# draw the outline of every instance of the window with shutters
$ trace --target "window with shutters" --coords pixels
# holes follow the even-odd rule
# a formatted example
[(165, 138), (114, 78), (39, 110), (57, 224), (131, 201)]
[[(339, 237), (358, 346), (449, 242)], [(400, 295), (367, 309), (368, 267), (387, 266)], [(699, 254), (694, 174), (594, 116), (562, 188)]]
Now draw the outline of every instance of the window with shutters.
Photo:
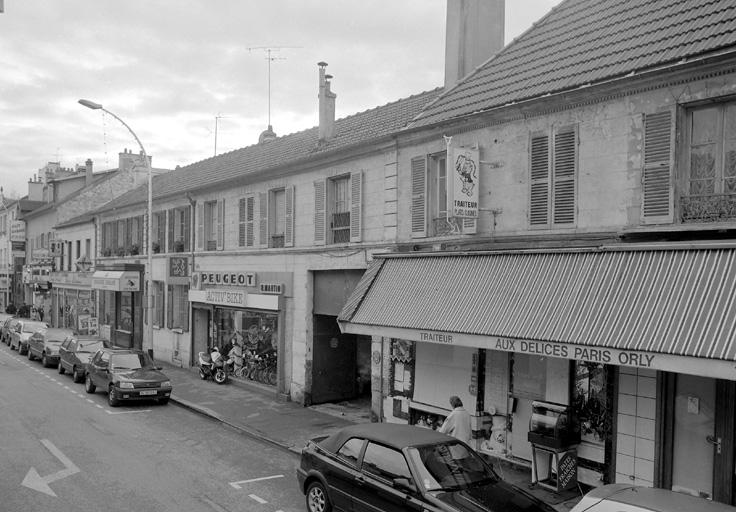
[(285, 189), (270, 190), (269, 205), (269, 247), (276, 248), (280, 248), (284, 247), (285, 227)]
[(183, 331), (188, 331), (189, 321), (188, 292), (190, 288), (186, 285), (168, 285), (167, 300), (167, 327), (170, 329), (180, 329)]
[[(162, 281), (154, 281), (154, 326), (162, 327), (164, 326), (165, 300), (165, 283)], [(148, 314), (148, 308), (146, 308), (146, 314)]]
[(530, 144), (530, 201), (529, 214), (530, 226), (536, 229), (574, 227), (576, 220), (576, 187), (578, 139), (576, 126), (568, 126), (541, 133), (532, 134)]
[(447, 153), (443, 152), (427, 157), (423, 156), (412, 159), (411, 164), (412, 186), (411, 221), (411, 233), (413, 238), (448, 236), (460, 234), (472, 234), (476, 232), (476, 219), (465, 219), (448, 216), (447, 206), (448, 192)]
[(238, 243), (239, 247), (254, 247), (255, 243), (255, 196), (248, 196), (239, 199), (239, 230)]
[(708, 222), (733, 221), (736, 217), (736, 101), (731, 101), (692, 108), (686, 111), (683, 135), (684, 139), (682, 160), (684, 167), (681, 203), (681, 222)]
[(224, 199), (216, 200), (203, 203), (199, 208), (198, 219), (198, 247), (205, 251), (223, 250), (224, 246)]
[(154, 213), (153, 220), (152, 243), (154, 254), (164, 252), (166, 247), (165, 243), (166, 229), (166, 212), (158, 212)]
[(186, 206), (172, 209), (168, 211), (168, 222), (169, 226), (168, 233), (168, 241), (167, 252), (187, 252), (191, 251), (191, 234), (190, 230), (191, 222), (191, 206)]
[(359, 170), (349, 174), (315, 182), (315, 241), (316, 245), (337, 244), (361, 241), (362, 231), (362, 220), (361, 216), (362, 202), (362, 174)]

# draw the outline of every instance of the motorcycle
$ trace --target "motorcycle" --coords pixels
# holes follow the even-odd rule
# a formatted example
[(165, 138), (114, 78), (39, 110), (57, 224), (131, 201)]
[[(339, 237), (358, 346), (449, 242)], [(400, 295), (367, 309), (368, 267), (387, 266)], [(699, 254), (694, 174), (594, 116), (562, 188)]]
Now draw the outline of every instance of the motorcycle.
[(201, 379), (205, 380), (208, 378), (212, 378), (216, 383), (221, 384), (225, 383), (227, 379), (227, 371), (226, 371), (224, 358), (217, 347), (213, 347), (211, 354), (204, 352), (198, 352), (199, 374)]

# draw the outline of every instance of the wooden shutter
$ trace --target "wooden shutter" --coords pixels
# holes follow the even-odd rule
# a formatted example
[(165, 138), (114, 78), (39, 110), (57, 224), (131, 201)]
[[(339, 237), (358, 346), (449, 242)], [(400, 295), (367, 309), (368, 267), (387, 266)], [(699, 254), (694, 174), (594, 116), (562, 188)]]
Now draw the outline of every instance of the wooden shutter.
[(284, 243), (285, 247), (294, 247), (294, 213), (295, 191), (295, 186), (285, 187), (285, 224)]
[(351, 172), (351, 192), (350, 215), (350, 242), (360, 242), (362, 233), (362, 217), (361, 213), (362, 207), (362, 171)]
[(197, 232), (196, 236), (198, 241), (196, 241), (198, 250), (204, 250), (204, 238), (205, 240), (204, 231), (205, 202), (197, 205)]
[(530, 147), (530, 206), (529, 217), (531, 226), (547, 227), (549, 225), (550, 193), (550, 139), (549, 135), (532, 136)]
[(221, 251), (224, 249), (224, 239), (225, 217), (225, 200), (220, 198), (217, 202), (217, 221), (216, 246), (216, 250)]
[(315, 229), (315, 245), (325, 245), (326, 237), (326, 180), (319, 180), (314, 182), (315, 192), (315, 215), (314, 219)]
[(175, 225), (176, 217), (174, 208), (167, 211), (167, 220), (168, 226), (167, 241), (167, 245), (166, 252), (170, 253), (174, 252), (174, 241)]
[(556, 132), (554, 136), (553, 165), (553, 222), (554, 226), (575, 224), (576, 199), (577, 139), (577, 131), (573, 129)]
[(411, 190), (412, 194), (411, 211), (411, 238), (425, 238), (427, 235), (427, 160), (425, 156), (422, 156), (411, 159)]
[(262, 247), (269, 247), (269, 236), (270, 234), (268, 230), (268, 210), (269, 212), (268, 204), (269, 192), (265, 192), (263, 193), (259, 193), (259, 245)]
[(246, 198), (239, 198), (239, 206), (238, 210), (239, 214), (238, 219), (238, 247), (246, 247)]
[(167, 285), (167, 315), (166, 324), (168, 329), (172, 329), (174, 327), (173, 324), (174, 303), (173, 296), (173, 285)]
[(644, 116), (644, 130), (642, 184), (642, 223), (646, 224), (665, 223), (673, 223), (674, 217), (671, 154), (672, 142), (672, 111), (666, 111)]
[(161, 251), (160, 240), (160, 229), (161, 227), (160, 222), (161, 214), (155, 214), (153, 218), (153, 222), (152, 233), (148, 234), (152, 237), (152, 242), (159, 242), (159, 251)]
[(188, 206), (184, 208), (183, 230), (184, 236), (184, 241), (185, 251), (190, 251), (192, 246), (191, 237), (191, 215), (192, 207)]
[(254, 247), (255, 243), (255, 196), (250, 196), (246, 198), (246, 247)]

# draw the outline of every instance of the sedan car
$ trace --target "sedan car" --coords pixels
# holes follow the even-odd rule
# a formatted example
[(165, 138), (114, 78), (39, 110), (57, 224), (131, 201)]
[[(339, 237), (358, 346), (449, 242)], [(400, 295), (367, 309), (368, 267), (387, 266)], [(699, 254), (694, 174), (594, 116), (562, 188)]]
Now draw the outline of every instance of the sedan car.
[(66, 370), (71, 372), (73, 381), (76, 383), (84, 381), (86, 364), (89, 363), (95, 353), (100, 349), (107, 348), (110, 346), (108, 341), (93, 335), (70, 335), (61, 344), (59, 349), (58, 374), (64, 374)]
[(516, 511), (534, 512), (538, 511), (553, 512), (553, 508), (521, 489), (500, 479), (489, 465), (467, 445), (454, 438), (435, 431), (414, 426), (383, 423), (369, 423), (347, 427), (329, 436), (310, 440), (302, 451), (300, 465), (297, 470), (297, 479), (301, 490), (306, 496), (307, 507), (310, 512), (349, 511), (357, 512), (406, 510), (467, 511), (491, 510), (495, 512)]
[(4, 341), (3, 328), (4, 325), (7, 320), (11, 319), (14, 315), (6, 313), (0, 313), (0, 341)]
[(11, 337), (10, 333), (16, 323), (22, 319), (16, 316), (12, 316), (4, 321), (0, 327), (0, 335), (1, 341), (10, 347), (10, 341)]
[(27, 353), (28, 341), (32, 334), (36, 332), (38, 329), (51, 327), (50, 325), (44, 322), (34, 321), (24, 318), (20, 318), (17, 322), (14, 323), (13, 328), (10, 332), (10, 350), (17, 349), (20, 355)]
[(95, 393), (97, 386), (107, 392), (109, 406), (114, 407), (125, 401), (149, 399), (157, 400), (162, 404), (168, 404), (172, 390), (171, 381), (159, 370), (163, 369), (154, 365), (148, 353), (133, 349), (108, 349), (99, 349), (86, 366), (85, 379), (85, 389), (87, 393)]
[(643, 487), (626, 484), (609, 484), (594, 489), (584, 496), (572, 510), (572, 512), (617, 512), (621, 511), (634, 512), (677, 512), (681, 511), (696, 512), (736, 512), (736, 508), (725, 504), (669, 490)]
[(40, 328), (28, 338), (28, 359), (32, 360), (36, 357), (40, 358), (44, 367), (58, 364), (59, 356), (59, 349), (63, 340), (75, 332), (69, 329), (49, 328)]

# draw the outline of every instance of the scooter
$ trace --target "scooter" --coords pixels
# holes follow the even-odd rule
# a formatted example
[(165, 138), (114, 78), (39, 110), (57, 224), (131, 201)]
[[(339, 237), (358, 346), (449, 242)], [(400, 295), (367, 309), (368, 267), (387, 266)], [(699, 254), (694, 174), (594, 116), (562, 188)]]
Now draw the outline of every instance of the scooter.
[(214, 347), (211, 354), (204, 352), (198, 352), (199, 374), (201, 379), (205, 380), (208, 378), (212, 378), (216, 383), (221, 384), (225, 383), (227, 379), (227, 373), (225, 368), (224, 359), (218, 348)]

